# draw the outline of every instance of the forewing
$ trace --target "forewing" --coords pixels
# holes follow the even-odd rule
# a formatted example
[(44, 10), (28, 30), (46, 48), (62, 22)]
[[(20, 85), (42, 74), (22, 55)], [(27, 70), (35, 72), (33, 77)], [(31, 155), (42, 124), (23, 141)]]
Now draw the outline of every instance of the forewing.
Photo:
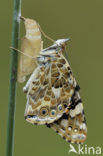
[(63, 56), (57, 55), (56, 56), (52, 58), (48, 57), (41, 57), (40, 60), (46, 60), (38, 63), (40, 63), (37, 68), (38, 69), (37, 74), (34, 74), (34, 78), (32, 78), (27, 95), (27, 105), (25, 113), (26, 120), (32, 123), (41, 124), (48, 124), (53, 122), (59, 119), (63, 114), (63, 113), (67, 112), (68, 108), (70, 104), (71, 98), (74, 92), (74, 81), (73, 76), (72, 76), (70, 67), (66, 60), (65, 60)]
[(33, 78), (28, 91), (27, 96), (27, 106), (25, 112), (25, 117), (27, 121), (32, 123), (35, 124), (43, 124), (50, 123), (61, 117), (64, 111), (63, 107), (60, 111), (58, 108), (60, 107), (56, 105), (58, 104), (59, 106), (59, 101), (58, 103), (54, 93), (52, 89), (51, 83), (51, 79), (50, 64), (46, 65), (48, 66), (43, 65), (38, 67), (38, 69), (37, 76)]
[(25, 36), (22, 40), (21, 47), (21, 51), (25, 54), (20, 54), (20, 58), (18, 68), (18, 82), (22, 82), (21, 83), (25, 81), (26, 76), (32, 73), (36, 67), (36, 63), (35, 59), (30, 58), (30, 57), (24, 55), (27, 55), (34, 57), (37, 57), (39, 55), (42, 48), (43, 44), (41, 37), (41, 33), (37, 22), (35, 20), (29, 19), (25, 19), (24, 22), (26, 31), (26, 35)]

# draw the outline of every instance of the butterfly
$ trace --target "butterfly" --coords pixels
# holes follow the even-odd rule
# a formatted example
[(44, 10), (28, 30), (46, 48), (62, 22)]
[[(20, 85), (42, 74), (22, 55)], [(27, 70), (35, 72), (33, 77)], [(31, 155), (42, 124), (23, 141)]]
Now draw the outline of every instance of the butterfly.
[[(41, 125), (45, 124), (48, 127), (53, 129), (64, 139), (69, 142), (74, 143), (82, 143), (86, 140), (87, 134), (87, 129), (85, 116), (82, 101), (79, 92), (80, 88), (75, 79), (68, 61), (63, 55), (65, 48), (66, 44), (69, 39), (63, 39), (55, 41), (53, 45), (43, 50), (43, 42), (41, 36), (41, 32), (47, 38), (54, 41), (44, 33), (41, 29), (39, 24), (34, 20), (22, 17), (21, 18), (24, 22), (26, 31), (26, 35), (24, 37), (22, 41), (21, 48), (22, 53), (20, 57), (18, 69), (18, 82), (23, 83), (27, 76), (31, 74), (31, 75), (25, 86), (23, 90), (27, 95), (27, 102), (25, 112), (24, 114), (26, 121), (36, 125)], [(36, 60), (33, 59), (35, 56)]]
[(47, 48), (40, 51), (40, 55), (37, 58), (37, 66), (31, 75), (24, 88), (23, 89), (27, 94), (27, 102), (25, 112), (24, 114), (26, 121), (36, 125), (45, 125), (53, 129), (64, 139), (69, 142), (74, 143), (83, 143), (86, 139), (87, 133), (87, 129), (85, 116), (82, 101), (79, 92), (80, 87), (79, 86), (76, 81), (74, 77), (70, 66), (63, 54), (66, 44), (69, 39), (62, 39), (55, 41), (55, 43), (51, 46)]

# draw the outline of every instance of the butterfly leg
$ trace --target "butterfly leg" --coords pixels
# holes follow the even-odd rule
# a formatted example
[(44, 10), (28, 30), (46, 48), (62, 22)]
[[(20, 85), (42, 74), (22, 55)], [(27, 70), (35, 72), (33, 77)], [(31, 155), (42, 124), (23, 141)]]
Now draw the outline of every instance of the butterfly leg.
[(31, 75), (25, 86), (23, 88), (23, 92), (26, 93), (27, 93), (31, 82), (33, 77), (34, 77), (35, 73), (35, 70)]
[(25, 86), (23, 88), (23, 92), (26, 93), (28, 92), (30, 84), (31, 84), (32, 80), (34, 80), (39, 76), (40, 72), (39, 71), (39, 67), (37, 67), (31, 75)]

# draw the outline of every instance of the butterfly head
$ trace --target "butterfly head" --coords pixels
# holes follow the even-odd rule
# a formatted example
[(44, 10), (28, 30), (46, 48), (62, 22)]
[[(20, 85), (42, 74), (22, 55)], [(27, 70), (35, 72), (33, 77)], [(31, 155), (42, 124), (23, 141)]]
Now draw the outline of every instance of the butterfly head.
[(55, 41), (55, 44), (60, 47), (61, 47), (61, 48), (66, 46), (66, 43), (71, 39), (69, 38), (65, 39), (60, 39)]
[(42, 55), (50, 55), (60, 52), (58, 51), (63, 51), (65, 49), (66, 43), (71, 39), (68, 38), (66, 39), (60, 39), (55, 41), (53, 45), (47, 48), (42, 50), (40, 53)]

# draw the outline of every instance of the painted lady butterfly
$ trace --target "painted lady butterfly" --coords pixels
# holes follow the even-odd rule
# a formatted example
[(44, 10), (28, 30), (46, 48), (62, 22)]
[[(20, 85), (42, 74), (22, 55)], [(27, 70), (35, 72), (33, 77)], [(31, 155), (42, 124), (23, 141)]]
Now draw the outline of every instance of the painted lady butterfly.
[[(69, 39), (62, 39), (55, 41), (53, 45), (45, 49), (41, 50), (41, 46), (40, 46), (42, 41), (40, 37), (35, 36), (35, 33), (31, 38), (32, 33), (37, 32), (35, 31), (39, 28), (34, 29), (33, 24), (32, 27), (29, 31), (28, 29), (28, 35), (26, 35), (26, 41), (29, 35), (29, 40), (34, 39), (31, 46), (31, 43), (27, 45), (27, 41), (23, 46), (23, 51), (28, 53), (29, 49), (32, 54), (32, 56), (36, 55), (36, 50), (34, 51), (35, 47), (39, 47), (37, 51), (37, 55), (40, 51), (40, 55), (37, 58), (36, 63), (37, 61), (37, 65), (36, 69), (33, 63), (34, 60), (31, 61), (28, 67), (26, 64), (27, 60), (25, 62), (23, 66), (25, 66), (25, 73), (23, 76), (27, 75), (33, 71), (27, 83), (23, 89), (27, 94), (27, 102), (24, 116), (25, 116), (26, 121), (27, 121), (33, 124), (40, 125), (44, 124), (48, 127), (52, 128), (53, 129), (62, 137), (67, 141), (73, 143), (82, 143), (85, 141), (87, 134), (87, 130), (85, 116), (82, 101), (79, 94), (79, 90), (80, 88), (76, 81), (74, 77), (70, 66), (63, 54), (66, 44)], [(31, 68), (29, 72), (26, 71), (30, 68), (29, 67)], [(40, 33), (39, 31), (39, 36), (41, 36)]]

